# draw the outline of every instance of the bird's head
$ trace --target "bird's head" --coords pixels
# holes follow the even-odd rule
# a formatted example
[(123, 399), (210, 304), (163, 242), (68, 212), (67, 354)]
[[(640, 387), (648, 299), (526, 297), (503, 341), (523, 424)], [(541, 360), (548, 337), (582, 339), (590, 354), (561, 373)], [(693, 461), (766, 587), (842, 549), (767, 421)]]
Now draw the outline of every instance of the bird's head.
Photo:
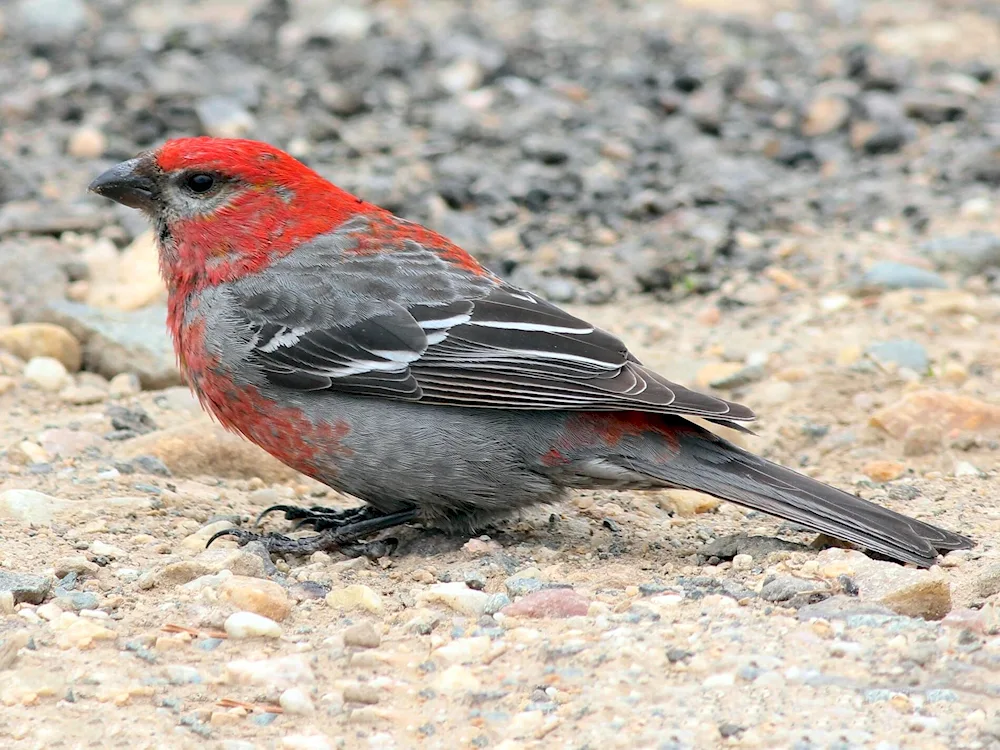
[(110, 168), (91, 183), (89, 190), (129, 207), (140, 209), (149, 216), (155, 228), (163, 273), (167, 281), (217, 283), (257, 270), (316, 236), (332, 230), (358, 213), (377, 209), (338, 188), (283, 151), (258, 141), (196, 137), (177, 139)]

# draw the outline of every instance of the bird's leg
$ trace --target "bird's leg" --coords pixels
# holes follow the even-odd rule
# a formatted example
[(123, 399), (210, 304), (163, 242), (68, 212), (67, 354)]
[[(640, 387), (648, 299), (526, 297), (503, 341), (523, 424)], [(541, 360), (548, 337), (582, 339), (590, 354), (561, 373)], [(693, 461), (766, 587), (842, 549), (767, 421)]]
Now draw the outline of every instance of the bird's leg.
[(241, 547), (252, 541), (260, 541), (269, 553), (306, 555), (319, 551), (344, 551), (354, 556), (362, 554), (390, 553), (395, 546), (390, 540), (363, 545), (353, 544), (360, 539), (371, 534), (418, 519), (418, 509), (409, 509), (395, 513), (380, 515), (336, 528), (328, 528), (316, 535), (297, 539), (275, 533), (261, 534), (234, 528), (226, 529), (215, 534), (208, 540), (207, 547), (220, 537), (232, 537)]
[(370, 505), (364, 505), (343, 509), (315, 506), (308, 508), (280, 504), (271, 506), (260, 513), (255, 522), (255, 526), (259, 526), (262, 519), (270, 513), (279, 511), (283, 512), (286, 520), (297, 521), (293, 528), (294, 531), (304, 526), (310, 526), (316, 531), (333, 530), (362, 521), (381, 517), (383, 514)]

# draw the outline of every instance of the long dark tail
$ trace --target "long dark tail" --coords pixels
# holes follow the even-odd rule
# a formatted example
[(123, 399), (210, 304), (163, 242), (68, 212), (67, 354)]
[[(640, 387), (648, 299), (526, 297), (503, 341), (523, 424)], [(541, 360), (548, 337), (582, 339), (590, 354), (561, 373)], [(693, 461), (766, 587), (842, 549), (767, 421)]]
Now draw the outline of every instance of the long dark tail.
[(679, 442), (677, 453), (666, 463), (633, 463), (632, 468), (676, 488), (696, 490), (789, 520), (839, 539), (850, 542), (900, 561), (909, 562), (925, 567), (933, 565), (939, 552), (970, 548), (974, 544), (969, 538), (900, 514), (852, 495), (756, 456), (685, 420), (683, 426), (669, 434)]

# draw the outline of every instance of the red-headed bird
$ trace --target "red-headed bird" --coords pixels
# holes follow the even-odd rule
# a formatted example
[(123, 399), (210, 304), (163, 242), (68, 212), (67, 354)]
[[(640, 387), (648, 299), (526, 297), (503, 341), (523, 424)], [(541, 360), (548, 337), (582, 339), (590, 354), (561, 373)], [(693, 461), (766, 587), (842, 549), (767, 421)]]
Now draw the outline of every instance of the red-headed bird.
[[(748, 453), (684, 418), (692, 415), (732, 427), (755, 417), (749, 408), (671, 383), (642, 365), (618, 338), (499, 278), (446, 238), (343, 191), (285, 153), (261, 142), (200, 137), (174, 140), (106, 171), (89, 189), (147, 214), (154, 225), (162, 274), (169, 292), (168, 322), (182, 369), (201, 402), (217, 419), (291, 467), (365, 503), (353, 510), (279, 508), (321, 531), (301, 540), (270, 534), (261, 539), (275, 553), (335, 549), (381, 529), (416, 520), (468, 531), (495, 517), (533, 504), (560, 501), (570, 489), (690, 489), (766, 512), (901, 561), (930, 566), (941, 551), (971, 547), (970, 539), (870, 503)], [(235, 530), (243, 543), (259, 536)]]

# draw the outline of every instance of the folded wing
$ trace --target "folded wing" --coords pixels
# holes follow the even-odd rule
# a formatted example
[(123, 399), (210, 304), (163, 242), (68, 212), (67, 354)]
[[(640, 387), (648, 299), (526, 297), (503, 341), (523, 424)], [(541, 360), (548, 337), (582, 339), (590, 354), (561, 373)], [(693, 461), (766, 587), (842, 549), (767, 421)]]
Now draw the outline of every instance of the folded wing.
[(348, 393), (435, 404), (498, 409), (583, 410), (631, 410), (698, 416), (722, 422), (753, 420), (750, 409), (676, 385), (644, 367), (616, 337), (577, 318), (534, 295), (499, 283), (471, 294), (427, 302), (412, 292), (396, 300), (358, 305), (346, 323), (317, 313), (317, 298), (294, 285), (271, 286), (267, 294), (243, 294), (237, 304), (254, 334), (254, 359), (273, 383), (296, 390), (336, 390)]

